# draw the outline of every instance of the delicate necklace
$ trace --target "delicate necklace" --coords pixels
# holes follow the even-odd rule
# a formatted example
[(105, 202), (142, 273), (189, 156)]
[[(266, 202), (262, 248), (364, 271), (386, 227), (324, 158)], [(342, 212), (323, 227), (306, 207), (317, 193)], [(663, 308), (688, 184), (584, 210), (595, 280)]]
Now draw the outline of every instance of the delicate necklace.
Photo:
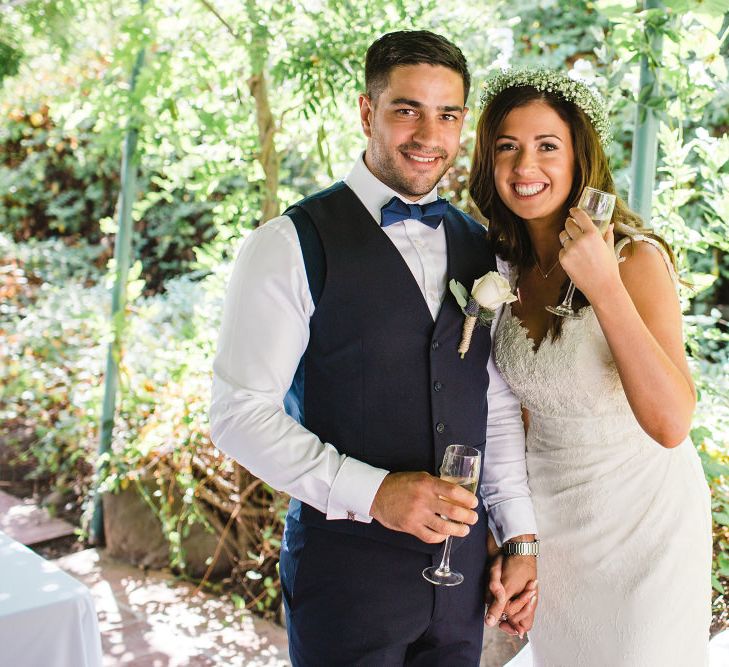
[(559, 263), (559, 256), (554, 263), (546, 272), (543, 270), (535, 252), (533, 250), (533, 257), (536, 265), (540, 273), (543, 277), (546, 280), (556, 267)]

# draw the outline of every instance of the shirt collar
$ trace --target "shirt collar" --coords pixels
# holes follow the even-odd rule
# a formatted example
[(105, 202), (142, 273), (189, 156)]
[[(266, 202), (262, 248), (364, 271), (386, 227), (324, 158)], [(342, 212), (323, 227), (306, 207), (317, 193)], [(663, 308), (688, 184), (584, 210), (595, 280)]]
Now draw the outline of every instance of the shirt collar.
[(359, 156), (350, 172), (344, 181), (361, 201), (376, 222), (380, 225), (381, 213), (381, 208), (395, 196), (407, 203), (425, 204), (435, 201), (437, 197), (437, 185), (431, 191), (415, 202), (410, 201), (383, 183), (369, 170), (364, 161), (364, 152)]

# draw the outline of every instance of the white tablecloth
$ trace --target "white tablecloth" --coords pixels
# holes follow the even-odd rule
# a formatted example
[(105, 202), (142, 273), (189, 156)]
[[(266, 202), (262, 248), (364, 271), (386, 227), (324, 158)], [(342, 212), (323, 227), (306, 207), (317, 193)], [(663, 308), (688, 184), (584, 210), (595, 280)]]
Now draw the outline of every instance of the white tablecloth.
[(54, 565), (0, 531), (0, 665), (11, 667), (100, 667), (102, 660), (100, 636), (94, 604), (87, 588)]

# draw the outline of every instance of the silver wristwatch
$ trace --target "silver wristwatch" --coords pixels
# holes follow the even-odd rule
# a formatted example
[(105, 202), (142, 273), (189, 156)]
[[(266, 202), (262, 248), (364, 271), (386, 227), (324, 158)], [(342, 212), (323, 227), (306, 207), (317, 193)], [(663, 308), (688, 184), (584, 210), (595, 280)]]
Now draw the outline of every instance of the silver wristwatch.
[(515, 542), (505, 542), (502, 547), (502, 551), (505, 556), (515, 555), (528, 556), (532, 556), (539, 557), (539, 540), (533, 540), (535, 541)]

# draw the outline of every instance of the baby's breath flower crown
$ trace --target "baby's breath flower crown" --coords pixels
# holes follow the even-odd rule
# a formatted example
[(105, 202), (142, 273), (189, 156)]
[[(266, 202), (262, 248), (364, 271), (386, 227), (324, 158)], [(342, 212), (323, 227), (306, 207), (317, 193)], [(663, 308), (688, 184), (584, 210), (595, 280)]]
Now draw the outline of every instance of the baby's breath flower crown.
[(600, 138), (602, 144), (605, 148), (611, 141), (611, 131), (605, 103), (601, 95), (583, 83), (555, 70), (532, 68), (517, 69), (516, 68), (492, 72), (482, 84), (480, 101), (482, 108), (487, 106), (497, 94), (508, 88), (529, 86), (538, 90), (555, 94), (580, 108), (587, 115)]

